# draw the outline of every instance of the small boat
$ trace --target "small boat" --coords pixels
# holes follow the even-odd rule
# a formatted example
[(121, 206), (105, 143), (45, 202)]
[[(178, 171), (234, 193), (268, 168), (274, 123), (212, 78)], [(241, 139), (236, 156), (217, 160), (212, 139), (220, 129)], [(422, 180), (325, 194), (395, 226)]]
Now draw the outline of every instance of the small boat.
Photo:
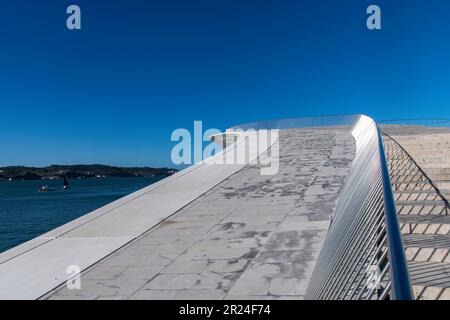
[(69, 187), (69, 185), (68, 180), (66, 176), (64, 176), (64, 183), (63, 187), (64, 189), (68, 189)]
[(50, 189), (48, 185), (42, 185), (38, 190), (38, 192), (48, 192), (53, 191), (55, 190), (51, 188)]

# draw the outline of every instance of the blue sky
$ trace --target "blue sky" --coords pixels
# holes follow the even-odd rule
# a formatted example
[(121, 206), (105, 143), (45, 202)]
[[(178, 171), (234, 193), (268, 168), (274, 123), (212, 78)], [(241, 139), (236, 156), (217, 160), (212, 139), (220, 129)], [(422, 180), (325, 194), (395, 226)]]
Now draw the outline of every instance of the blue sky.
[[(428, 117), (450, 118), (450, 18), (450, 2), (445, 0), (383, 1), (294, 0), (290, 1), (239, 0), (89, 1), (19, 1), (2, 2), (0, 13), (0, 140), (1, 144), (0, 165), (35, 165), (89, 163), (102, 163), (115, 165), (170, 166), (171, 132), (177, 128), (193, 128), (193, 120), (203, 120), (205, 128), (224, 128), (241, 123), (265, 119), (343, 113), (365, 113), (377, 119)], [(382, 30), (370, 31), (365, 27), (366, 9), (369, 4), (378, 4), (382, 11)], [(66, 30), (66, 7), (70, 4), (80, 5), (82, 13), (82, 31)]]

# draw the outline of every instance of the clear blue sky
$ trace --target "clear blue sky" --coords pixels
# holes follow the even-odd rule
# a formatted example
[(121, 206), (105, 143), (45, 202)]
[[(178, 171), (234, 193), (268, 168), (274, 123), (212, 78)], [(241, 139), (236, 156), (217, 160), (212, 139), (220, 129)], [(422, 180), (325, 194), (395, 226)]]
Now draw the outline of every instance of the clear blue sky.
[[(344, 113), (365, 113), (377, 119), (424, 117), (450, 118), (450, 0), (377, 1), (347, 0), (295, 0), (291, 1), (239, 0), (87, 1), (83, 0), (63, 1), (28, 0), (24, 1), (3, 1), (0, 10), (0, 165), (35, 165), (89, 163), (128, 165), (170, 166), (171, 133), (176, 127), (192, 128), (194, 120), (204, 120), (204, 127), (224, 129), (239, 123), (272, 118)], [(382, 11), (382, 31), (370, 31), (365, 28), (366, 9), (369, 4), (378, 4)], [(66, 6), (77, 3), (82, 9), (82, 31), (66, 30)]]

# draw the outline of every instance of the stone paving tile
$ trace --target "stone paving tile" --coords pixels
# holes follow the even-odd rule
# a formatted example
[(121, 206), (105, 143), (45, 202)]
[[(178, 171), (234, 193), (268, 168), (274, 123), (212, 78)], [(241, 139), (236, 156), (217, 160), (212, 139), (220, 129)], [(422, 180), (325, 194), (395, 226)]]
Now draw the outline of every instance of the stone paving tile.
[(209, 262), (204, 271), (208, 272), (219, 273), (224, 273), (243, 272), (246, 268), (251, 260), (243, 259), (232, 259), (230, 260), (208, 260)]
[(175, 222), (194, 222), (198, 223), (200, 221), (204, 223), (211, 223), (216, 224), (218, 220), (219, 221), (223, 219), (224, 217), (228, 216), (228, 213), (224, 214), (220, 216), (212, 215), (214, 216), (208, 215), (185, 215), (177, 216), (172, 220)]
[(57, 293), (58, 294), (54, 294), (49, 297), (48, 300), (95, 300), (99, 297), (96, 296), (84, 295), (77, 295), (79, 296), (71, 295), (64, 295)]
[[(129, 247), (144, 245), (165, 245), (163, 244), (170, 245), (168, 244), (175, 245), (190, 245), (200, 239), (202, 235), (181, 235), (175, 234), (177, 235), (156, 236), (151, 233), (149, 235), (140, 239), (133, 243), (133, 246)], [(123, 249), (126, 250), (129, 248), (128, 246)]]
[(205, 219), (206, 222), (209, 219), (217, 219), (219, 220), (227, 216), (228, 216), (229, 212), (224, 210), (218, 211), (210, 211), (206, 210), (198, 211), (193, 210), (191, 211), (187, 211), (182, 215), (187, 218), (185, 219), (190, 219), (196, 217), (198, 218), (196, 219)]
[(279, 298), (275, 296), (263, 295), (231, 295), (229, 294), (224, 297), (224, 300), (259, 300), (257, 301), (264, 300), (278, 300)]
[(130, 300), (170, 300), (174, 298), (178, 292), (178, 290), (158, 290), (142, 289), (135, 293), (130, 297)]
[(440, 297), (441, 300), (450, 300), (450, 288), (445, 288), (447, 289), (444, 289)]
[(95, 299), (97, 300), (128, 300), (129, 298), (128, 296), (112, 295), (110, 296), (100, 296)]
[(237, 231), (226, 231), (211, 233), (207, 235), (191, 247), (194, 248), (206, 248), (210, 247), (231, 248), (253, 248), (262, 246), (269, 238), (272, 232), (271, 230), (246, 230), (239, 230)]
[(201, 240), (192, 246), (192, 248), (209, 248), (213, 247), (217, 249), (218, 248), (251, 248), (258, 247), (258, 240), (254, 238), (242, 238), (235, 236), (228, 238), (223, 238), (216, 235), (212, 237), (205, 238)]
[(232, 279), (228, 279), (225, 276), (214, 273), (208, 272), (203, 272), (199, 274), (160, 274), (148, 283), (145, 285), (145, 289), (160, 289), (158, 290), (167, 289), (171, 290), (192, 289), (219, 289), (224, 286), (230, 286)]
[(58, 291), (58, 295), (62, 295), (71, 296), (75, 298), (82, 296), (96, 297), (103, 296), (130, 296), (140, 288), (146, 284), (147, 280), (143, 279), (139, 279), (95, 280), (88, 280), (82, 279), (81, 284), (81, 289), (73, 289), (71, 290), (65, 287), (62, 290)]
[(282, 270), (288, 268), (285, 266), (289, 264), (285, 263), (278, 262), (266, 263), (257, 263), (253, 262), (250, 266), (246, 271), (245, 275), (242, 277), (257, 278), (269, 278), (278, 275), (278, 277), (284, 271)]
[(289, 222), (282, 222), (276, 232), (282, 232), (295, 231), (302, 237), (308, 238), (308, 240), (312, 241), (316, 238), (321, 238), (325, 235), (323, 233), (327, 231), (330, 224), (330, 220), (310, 220), (306, 223), (290, 222), (296, 219), (285, 218)]
[(190, 245), (186, 245), (160, 245), (152, 251), (153, 254), (157, 254), (174, 255), (178, 255), (190, 248)]
[(161, 270), (165, 267), (161, 266), (129, 266), (119, 277), (119, 279), (142, 279), (147, 280), (151, 279), (159, 273), (161, 272)]
[(282, 219), (286, 216), (295, 211), (295, 207), (291, 204), (276, 205), (268, 203), (263, 203), (265, 204), (250, 206), (249, 204), (248, 207), (244, 206), (233, 212), (229, 217), (254, 217), (254, 218), (267, 216), (276, 217)]
[(208, 264), (208, 260), (177, 260), (172, 263), (165, 268), (162, 272), (163, 273), (200, 273), (205, 269)]
[[(231, 176), (162, 223), (82, 274), (82, 281), (90, 281), (79, 295), (73, 297), (100, 298), (116, 297), (135, 299), (280, 299), (302, 299), (328, 227), (336, 202), (349, 170), (354, 153), (354, 140), (348, 133), (323, 130), (300, 129), (296, 130), (281, 130), (280, 135), (280, 149), (279, 172), (272, 176), (260, 176), (260, 165), (253, 163)], [(53, 297), (65, 296), (66, 292), (62, 287)]]
[(294, 296), (278, 296), (278, 300), (304, 300), (305, 298), (305, 296), (300, 295), (296, 295)]
[(224, 298), (226, 294), (226, 291), (222, 290), (204, 290), (200, 289), (196, 290), (192, 290), (186, 289), (188, 290), (179, 290), (175, 297), (174, 296), (174, 300), (220, 300)]
[(270, 280), (269, 295), (281, 295), (288, 296), (286, 295), (293, 296), (291, 295), (298, 296), (306, 296), (307, 283), (299, 279), (294, 277), (290, 278), (280, 278), (276, 277), (271, 279)]
[(198, 226), (189, 226), (191, 227), (176, 226), (163, 228), (159, 228), (153, 231), (153, 236), (179, 235), (203, 235), (207, 233), (211, 227), (207, 226), (200, 225)]
[(158, 254), (138, 255), (121, 254), (119, 255), (115, 255), (110, 258), (103, 261), (100, 265), (105, 267), (118, 266), (165, 266), (171, 263), (176, 256)]
[(221, 225), (226, 224), (244, 224), (247, 226), (252, 226), (256, 228), (257, 228), (262, 225), (266, 225), (272, 223), (279, 223), (284, 220), (284, 217), (279, 215), (275, 215), (257, 216), (250, 217), (235, 215), (231, 215), (221, 221)]
[[(139, 244), (130, 247), (126, 249), (126, 253), (128, 255), (146, 255), (150, 254), (155, 253), (155, 251), (158, 247), (160, 245), (150, 244), (152, 245), (143, 244)], [(125, 251), (125, 249), (123, 249), (116, 252), (119, 254), (124, 251)]]
[(298, 279), (302, 279), (306, 278), (306, 275), (312, 271), (312, 267), (306, 265), (302, 262), (293, 262), (279, 261), (277, 262), (253, 262), (246, 271), (246, 273), (241, 277), (264, 277), (270, 279), (270, 278), (279, 277), (285, 278), (286, 277), (294, 277)]
[(201, 201), (190, 207), (193, 211), (205, 211), (210, 212), (210, 214), (214, 215), (216, 211), (223, 212), (223, 211), (228, 212), (235, 209), (239, 206), (240, 202), (233, 199), (231, 200), (209, 201)]
[(225, 260), (246, 258), (251, 259), (256, 255), (256, 250), (253, 248), (223, 248), (219, 250), (215, 247), (206, 247), (204, 248), (193, 248), (189, 249), (186, 253), (182, 254), (178, 259), (183, 260), (197, 260), (214, 259), (212, 260), (221, 259), (227, 259)]
[(123, 274), (128, 267), (126, 266), (98, 266), (83, 275), (83, 280), (111, 280), (116, 279)]
[(305, 261), (312, 261), (313, 257), (312, 250), (304, 250), (295, 249), (291, 250), (267, 250), (261, 251), (259, 255), (253, 260), (256, 262), (265, 262), (269, 263), (274, 262), (301, 262), (305, 263)]
[(256, 277), (254, 278), (248, 277), (244, 278), (240, 278), (238, 282), (232, 287), (228, 294), (232, 296), (243, 296), (256, 295), (261, 296), (268, 295), (269, 291), (269, 284), (270, 286), (269, 280), (263, 277)]
[(216, 226), (212, 231), (213, 233), (216, 232), (226, 231), (227, 232), (238, 231), (243, 232), (248, 231), (252, 231), (257, 230), (255, 231), (268, 230), (274, 230), (279, 224), (279, 222), (267, 222), (261, 221), (260, 223), (256, 222), (253, 224), (254, 225), (241, 222), (231, 222), (221, 223)]

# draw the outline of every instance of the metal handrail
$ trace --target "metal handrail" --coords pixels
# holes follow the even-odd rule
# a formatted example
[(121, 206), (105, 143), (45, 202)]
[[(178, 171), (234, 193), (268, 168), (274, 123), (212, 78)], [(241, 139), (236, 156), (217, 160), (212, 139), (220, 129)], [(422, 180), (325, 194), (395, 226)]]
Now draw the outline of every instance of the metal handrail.
[(407, 261), (404, 253), (404, 249), (397, 214), (387, 162), (379, 126), (377, 126), (378, 138), (378, 142), (380, 150), (382, 176), (384, 195), (384, 201), (386, 216), (386, 221), (389, 249), (390, 275), (392, 286), (392, 291), (393, 299), (400, 300), (413, 300), (414, 298), (412, 291), (408, 272)]
[[(283, 129), (296, 128), (337, 127), (351, 132), (355, 139), (357, 147), (355, 158), (338, 202), (323, 246), (316, 263), (312, 278), (308, 287), (306, 299), (383, 299), (387, 298), (408, 300), (413, 298), (397, 215), (386, 159), (378, 127), (374, 120), (364, 115), (335, 115), (311, 118), (281, 119), (250, 123), (230, 128), (236, 130), (257, 129)], [(372, 267), (380, 268), (380, 274), (375, 284), (380, 284), (380, 288), (368, 287), (367, 281), (371, 278), (368, 274)]]

